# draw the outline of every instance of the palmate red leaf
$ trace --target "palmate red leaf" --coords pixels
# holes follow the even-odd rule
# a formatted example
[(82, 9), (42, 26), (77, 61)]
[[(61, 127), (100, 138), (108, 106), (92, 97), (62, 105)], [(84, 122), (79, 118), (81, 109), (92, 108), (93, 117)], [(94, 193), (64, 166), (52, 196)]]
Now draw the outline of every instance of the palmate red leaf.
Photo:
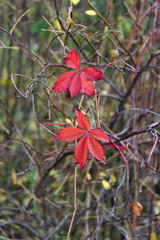
[(87, 68), (83, 70), (80, 71), (84, 74), (82, 75), (85, 75), (86, 80), (92, 80), (97, 81), (103, 78), (104, 78), (104, 76), (101, 71), (95, 68), (91, 67)]
[(60, 130), (60, 131), (57, 136), (56, 135), (53, 139), (52, 137), (52, 140), (60, 140), (64, 141), (69, 142), (76, 140), (85, 134), (86, 132), (85, 130), (79, 129), (75, 127), (67, 127), (65, 128)]
[(71, 82), (71, 81), (76, 74), (77, 72), (75, 71), (71, 71), (73, 72), (67, 72), (61, 75), (57, 80), (54, 85), (52, 89), (53, 92), (65, 92), (69, 89)]
[(104, 77), (101, 71), (95, 68), (91, 67), (87, 68), (83, 70), (80, 70), (80, 62), (78, 54), (76, 50), (72, 50), (69, 52), (64, 56), (63, 63), (67, 65), (67, 67), (73, 68), (78, 70), (67, 73), (62, 74), (57, 80), (54, 85), (52, 89), (53, 92), (66, 92), (69, 88), (71, 97), (72, 98), (81, 91), (85, 94), (89, 96), (94, 96), (95, 93), (93, 81), (97, 81), (103, 78)]
[(72, 80), (70, 86), (69, 90), (70, 88), (70, 95), (72, 99), (76, 94), (78, 94), (79, 93), (82, 87), (81, 79), (80, 78), (80, 74), (78, 73)]
[(90, 129), (90, 125), (89, 122), (84, 115), (84, 114), (75, 109), (76, 117), (76, 121), (81, 129), (74, 127), (67, 127), (63, 129), (61, 129), (57, 136), (52, 139), (53, 140), (60, 140), (68, 142), (70, 142), (78, 139), (81, 138), (78, 143), (75, 149), (75, 153), (74, 157), (76, 158), (76, 163), (78, 163), (81, 167), (81, 171), (84, 167), (87, 159), (88, 151), (90, 152), (92, 156), (99, 160), (103, 163), (106, 164), (103, 160), (104, 155), (104, 151), (102, 147), (99, 142), (94, 138), (96, 138), (99, 140), (108, 142), (109, 140), (107, 136), (101, 129), (93, 128)]
[(85, 114), (83, 114), (77, 110), (75, 108), (76, 118), (77, 116), (76, 120), (78, 124), (81, 128), (86, 129), (88, 131), (90, 127), (89, 121), (88, 121), (84, 115)]
[(83, 93), (89, 96), (94, 96), (95, 93), (94, 86), (93, 82), (90, 80), (86, 80), (85, 76), (82, 74), (81, 75), (82, 89), (82, 93)]
[(104, 155), (104, 151), (102, 147), (96, 139), (90, 135), (89, 134), (87, 141), (88, 148), (90, 153), (97, 159), (101, 161), (102, 163), (106, 164), (103, 160)]
[(74, 69), (78, 68), (79, 70), (80, 64), (80, 60), (77, 52), (75, 51), (77, 50), (71, 50), (71, 51), (67, 53), (64, 57), (63, 61), (63, 65), (64, 64), (68, 65), (66, 66)]
[(109, 138), (108, 137), (102, 130), (98, 129), (92, 129), (91, 132), (90, 132), (93, 137), (101, 141), (109, 142)]
[(76, 148), (75, 149), (75, 154), (74, 156), (76, 160), (76, 164), (77, 163), (81, 166), (81, 170), (83, 170), (87, 159), (88, 152), (87, 139), (87, 135), (86, 135), (82, 137), (78, 143)]

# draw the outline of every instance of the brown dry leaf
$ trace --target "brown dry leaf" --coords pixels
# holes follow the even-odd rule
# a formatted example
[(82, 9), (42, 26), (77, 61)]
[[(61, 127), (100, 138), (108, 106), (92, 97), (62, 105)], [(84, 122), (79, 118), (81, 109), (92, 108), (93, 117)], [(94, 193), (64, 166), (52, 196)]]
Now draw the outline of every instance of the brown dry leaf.
[(139, 215), (140, 217), (140, 212), (142, 211), (143, 207), (139, 202), (136, 202), (129, 204), (129, 208), (130, 206), (132, 208), (131, 213), (132, 211), (133, 221), (130, 222), (130, 223), (133, 228), (133, 222), (137, 220), (136, 219)]

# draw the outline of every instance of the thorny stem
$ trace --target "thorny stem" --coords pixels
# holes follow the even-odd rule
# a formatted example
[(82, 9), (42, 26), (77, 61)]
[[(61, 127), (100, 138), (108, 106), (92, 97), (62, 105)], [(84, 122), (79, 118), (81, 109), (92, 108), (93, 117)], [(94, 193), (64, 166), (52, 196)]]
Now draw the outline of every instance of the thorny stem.
[(72, 217), (69, 228), (67, 236), (67, 239), (65, 240), (68, 240), (71, 232), (72, 227), (76, 212), (77, 204), (76, 198), (77, 196), (76, 182), (77, 176), (77, 164), (75, 164), (74, 173), (74, 208)]

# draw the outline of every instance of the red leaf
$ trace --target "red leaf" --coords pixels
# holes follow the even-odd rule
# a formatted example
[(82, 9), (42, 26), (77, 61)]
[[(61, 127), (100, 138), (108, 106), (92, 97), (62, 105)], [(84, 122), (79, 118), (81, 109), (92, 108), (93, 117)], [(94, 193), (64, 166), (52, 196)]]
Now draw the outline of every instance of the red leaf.
[(78, 94), (79, 93), (82, 87), (81, 80), (79, 73), (73, 78), (73, 80), (71, 82), (70, 89), (70, 93), (72, 99), (76, 94)]
[(69, 142), (76, 140), (85, 134), (86, 132), (85, 130), (79, 129), (75, 127), (67, 127), (65, 128), (60, 130), (60, 131), (56, 137), (52, 138), (52, 140), (58, 140), (56, 139), (64, 141)]
[(77, 117), (76, 120), (78, 124), (81, 128), (86, 129), (88, 131), (90, 127), (90, 126), (89, 122), (83, 114), (75, 109), (76, 117)]
[(88, 152), (87, 139), (87, 135), (83, 136), (85, 137), (82, 137), (78, 143), (76, 148), (75, 149), (75, 153), (74, 157), (76, 158), (76, 163), (77, 163), (81, 166), (81, 170), (83, 170), (85, 165), (85, 163), (87, 159)]
[(82, 93), (83, 93), (90, 96), (94, 96), (95, 93), (94, 86), (93, 82), (90, 80), (86, 80), (85, 75), (81, 74), (82, 88)]
[(57, 80), (54, 85), (52, 89), (53, 92), (65, 92), (69, 89), (71, 82), (72, 78), (76, 75), (76, 71), (71, 71), (73, 72), (68, 72), (61, 75)]
[(88, 148), (90, 153), (97, 159), (101, 161), (102, 163), (107, 164), (103, 161), (104, 153), (103, 149), (102, 147), (96, 139), (95, 139), (90, 135), (89, 134), (87, 141)]
[(80, 62), (78, 54), (76, 51), (77, 50), (71, 50), (71, 51), (67, 53), (64, 57), (63, 61), (63, 65), (64, 64), (68, 65), (66, 66), (74, 69), (78, 68), (78, 70), (80, 66)]
[(75, 49), (70, 51), (64, 56), (63, 63), (65, 64), (69, 67), (75, 69), (79, 69), (76, 71), (74, 71), (62, 74), (57, 80), (52, 89), (53, 92), (66, 92), (69, 88), (71, 97), (72, 98), (81, 91), (85, 94), (91, 96), (95, 95), (94, 85), (92, 81), (92, 80), (97, 81), (104, 77), (101, 71), (95, 68), (90, 67), (83, 70), (80, 70), (80, 62), (78, 54)]
[(103, 78), (104, 76), (101, 71), (95, 68), (91, 67), (90, 67), (88, 68), (87, 68), (83, 70), (81, 70), (85, 76), (86, 80), (92, 80), (97, 81)]
[(102, 141), (109, 142), (109, 138), (108, 137), (102, 130), (98, 129), (92, 129), (91, 132), (90, 132), (93, 137), (97, 139)]

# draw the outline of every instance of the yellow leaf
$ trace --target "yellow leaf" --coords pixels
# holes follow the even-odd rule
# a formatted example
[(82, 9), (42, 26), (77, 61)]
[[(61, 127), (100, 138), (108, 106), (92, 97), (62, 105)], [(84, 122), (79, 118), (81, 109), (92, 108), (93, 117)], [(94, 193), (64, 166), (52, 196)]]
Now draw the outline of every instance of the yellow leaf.
[(86, 174), (87, 180), (89, 180), (89, 182), (92, 178), (91, 174), (89, 173)]
[(68, 182), (73, 182), (73, 176), (70, 176), (68, 180), (70, 181)]
[(109, 182), (103, 179), (102, 182), (103, 187), (107, 190), (109, 190), (111, 187)]
[(110, 176), (110, 180), (111, 184), (115, 184), (117, 180), (116, 176), (113, 174)]
[(77, 5), (80, 1), (81, 0), (71, 0), (73, 4), (73, 5)]
[(93, 10), (86, 10), (85, 13), (86, 15), (95, 16), (96, 14), (97, 13)]
[(113, 60), (112, 59), (112, 63), (116, 65), (117, 63), (117, 53), (116, 49), (111, 49), (110, 52), (110, 56)]
[(110, 57), (116, 57), (117, 56), (117, 52), (116, 49), (111, 49), (110, 52)]
[(12, 82), (9, 77), (7, 70), (3, 70), (1, 77), (1, 86), (3, 87), (7, 87), (12, 85)]
[(154, 209), (155, 210), (155, 214), (158, 214), (160, 211), (160, 201), (159, 199), (156, 203), (156, 205)]
[(29, 203), (31, 199), (29, 198), (31, 197), (25, 196), (25, 198), (23, 198), (22, 202), (23, 200), (23, 206), (28, 206)]
[(72, 122), (71, 121), (70, 119), (66, 118), (65, 121), (67, 123), (72, 123), (73, 122), (75, 121), (73, 119)]
[(157, 240), (157, 237), (155, 233), (153, 231), (150, 236), (150, 240)]
[(12, 173), (12, 180), (14, 185), (18, 184), (17, 183), (17, 176), (15, 170), (13, 168)]
[(6, 199), (6, 197), (5, 196), (0, 194), (0, 202), (4, 202)]
[(72, 6), (68, 8), (68, 10), (67, 23), (70, 25), (74, 25), (74, 23), (72, 19)]
[(100, 178), (104, 178), (106, 175), (104, 172), (100, 172), (99, 175)]
[(59, 182), (52, 184), (52, 187), (56, 189), (59, 188), (59, 187), (61, 183)]
[(56, 20), (55, 18), (54, 22), (54, 26), (56, 30), (61, 31), (61, 26), (57, 18)]
[(49, 176), (54, 176), (56, 178), (59, 176), (58, 171), (57, 171), (53, 169), (49, 172)]
[(74, 24), (73, 20), (69, 17), (67, 17), (67, 23), (71, 25), (75, 25)]

